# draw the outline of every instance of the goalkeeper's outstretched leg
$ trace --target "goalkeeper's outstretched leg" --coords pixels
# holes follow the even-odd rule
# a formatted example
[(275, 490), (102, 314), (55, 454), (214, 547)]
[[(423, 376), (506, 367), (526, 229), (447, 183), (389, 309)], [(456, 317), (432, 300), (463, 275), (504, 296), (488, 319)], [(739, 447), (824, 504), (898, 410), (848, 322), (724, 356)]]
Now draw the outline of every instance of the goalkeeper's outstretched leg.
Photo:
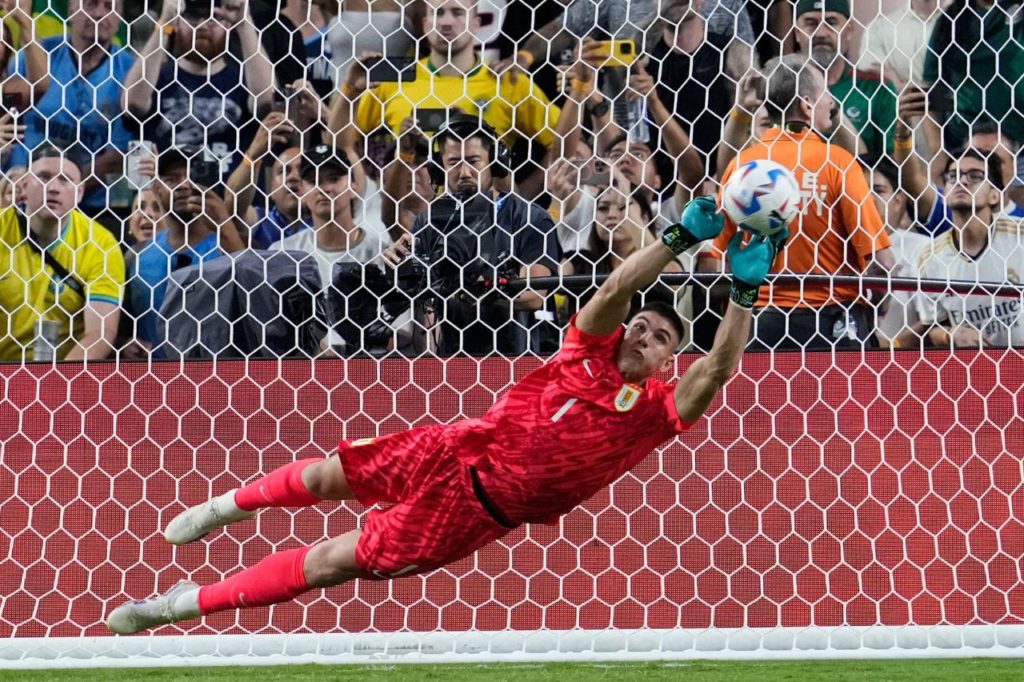
[(211, 585), (201, 586), (189, 581), (180, 582), (162, 595), (122, 605), (109, 614), (106, 625), (115, 633), (128, 634), (156, 626), (193, 619), (224, 610), (259, 607), (290, 600), (308, 590), (336, 585), (356, 578), (389, 579), (432, 571), (467, 556), (519, 525), (500, 521), (482, 503), (462, 454), (451, 448), (444, 427), (424, 427), (377, 439), (341, 443), (338, 455), (322, 461), (303, 460), (289, 464), (254, 482), (182, 513), (171, 522), (165, 534), (174, 543), (190, 542), (226, 524), (251, 517), (265, 507), (309, 506), (323, 500), (357, 499), (368, 507), (380, 501), (395, 504), (384, 511), (372, 510), (361, 528), (315, 545), (272, 554), (254, 566)]
[[(181, 581), (162, 595), (121, 605), (108, 616), (107, 625), (114, 633), (127, 634), (157, 626), (195, 618), (226, 609), (261, 606), (291, 599), (309, 589), (336, 585), (359, 576), (355, 563), (355, 549), (361, 533), (356, 530), (317, 545), (274, 554), (252, 567), (216, 584), (202, 587), (190, 581)], [(311, 506), (322, 500), (343, 500), (353, 498), (338, 457), (322, 460), (304, 459), (284, 466), (250, 484), (182, 512), (166, 527), (165, 536), (173, 545), (192, 542), (225, 525), (252, 518), (263, 508)]]

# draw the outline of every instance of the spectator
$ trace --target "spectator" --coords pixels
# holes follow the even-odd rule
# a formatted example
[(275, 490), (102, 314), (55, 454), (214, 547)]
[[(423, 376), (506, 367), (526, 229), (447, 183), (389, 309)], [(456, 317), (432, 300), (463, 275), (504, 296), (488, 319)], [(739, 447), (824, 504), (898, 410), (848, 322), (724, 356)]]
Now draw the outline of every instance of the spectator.
[[(546, 59), (549, 54), (558, 54), (572, 47), (573, 43), (586, 37), (597, 38), (606, 36), (631, 37), (640, 29), (650, 40), (639, 40), (640, 44), (650, 47), (663, 37), (662, 31), (671, 31), (664, 36), (666, 45), (682, 39), (682, 52), (693, 53), (705, 39), (716, 44), (729, 44), (735, 37), (747, 46), (752, 45), (756, 37), (742, 0), (673, 0), (658, 3), (651, 0), (560, 0), (566, 7), (564, 14), (535, 30), (514, 59), (520, 69), (527, 70)], [(728, 63), (742, 65), (750, 63), (749, 46), (745, 57), (734, 51), (729, 56)], [(702, 18), (684, 28), (683, 23), (696, 17)], [(500, 73), (506, 64), (496, 65)], [(678, 25), (679, 31), (672, 30)]]
[[(519, 70), (527, 70), (550, 54), (567, 53), (573, 41), (588, 37), (598, 39), (634, 39), (639, 53), (653, 55), (655, 63), (649, 65), (649, 71), (663, 86), (660, 96), (667, 107), (678, 115), (690, 134), (697, 139), (716, 139), (720, 118), (711, 125), (714, 114), (727, 111), (729, 97), (724, 72), (729, 69), (737, 77), (749, 68), (752, 55), (753, 33), (742, 0), (674, 0), (668, 3), (656, 3), (649, 0), (575, 0), (566, 4), (564, 16), (550, 22), (528, 39), (516, 58)], [(616, 124), (630, 132), (633, 141), (648, 142), (647, 132), (635, 128), (645, 117), (645, 100), (633, 100), (629, 107), (616, 106)], [(602, 90), (612, 103), (617, 102), (626, 91), (628, 72), (622, 68), (606, 68), (602, 80)], [(714, 134), (707, 138), (703, 135), (713, 127)], [(702, 124), (698, 129), (692, 128), (700, 117)], [(727, 68), (723, 69), (723, 51)]]
[[(139, 191), (133, 200), (132, 211), (128, 219), (128, 248), (124, 255), (125, 273), (136, 273), (138, 253), (148, 246), (159, 232), (166, 230), (164, 223), (166, 211), (156, 187), (150, 186)], [(137, 340), (136, 322), (147, 310), (150, 304), (149, 300), (133, 301), (131, 275), (129, 274), (128, 287), (128, 295), (124, 299), (118, 334), (119, 358), (127, 360), (145, 360), (148, 356), (150, 348)], [(136, 303), (140, 303), (145, 307), (140, 310), (135, 309)]]
[(878, 72), (886, 80), (893, 82), (898, 91), (911, 84), (922, 86), (924, 64), (929, 40), (941, 12), (939, 0), (903, 0), (907, 3), (888, 13), (878, 15), (865, 27), (858, 66), (861, 70)]
[[(725, 184), (737, 166), (751, 160), (769, 158), (791, 168), (802, 190), (801, 214), (790, 226), (791, 235), (774, 270), (788, 274), (822, 274), (847, 275), (888, 273), (895, 265), (890, 248), (891, 243), (871, 196), (863, 170), (850, 153), (823, 140), (819, 132), (833, 127), (834, 103), (821, 69), (802, 55), (788, 55), (769, 64), (765, 106), (772, 125), (760, 142), (743, 150), (726, 170), (721, 181)], [(874, 311), (861, 301), (857, 285), (835, 284), (831, 288), (779, 282), (762, 292), (754, 325), (754, 346), (772, 349), (808, 349), (857, 348), (874, 345)], [(722, 258), (737, 226), (727, 219), (725, 230), (714, 243), (713, 257)]]
[(306, 76), (306, 50), (302, 36), (293, 23), (280, 12), (280, 0), (248, 0), (248, 9), (254, 25), (260, 37), (260, 43), (269, 61), (273, 66), (273, 75), (276, 83), (280, 88)]
[[(384, 127), (393, 139), (399, 135), (403, 121), (412, 115), (422, 133), (434, 133), (425, 120), (431, 116), (436, 120), (433, 125), (445, 121), (450, 111), (479, 116), (496, 131), (505, 145), (510, 146), (520, 137), (539, 143), (546, 148), (552, 147), (559, 110), (550, 103), (542, 91), (525, 79), (500, 78), (480, 59), (477, 35), (481, 28), (475, 0), (426, 0), (427, 13), (422, 23), (431, 54), (417, 63), (416, 80), (397, 83), (372, 84), (367, 91), (366, 70), (359, 61), (353, 64), (341, 89), (345, 99), (358, 100), (354, 121), (362, 135), (369, 135)], [(339, 114), (332, 127), (335, 132), (347, 128), (349, 121)]]
[(396, 238), (411, 230), (417, 216), (425, 210), (435, 194), (429, 171), (429, 142), (416, 130), (414, 120), (410, 117), (403, 122), (401, 134), (395, 145), (392, 161), (383, 169), (382, 219), (391, 234)]
[[(23, 111), (37, 101), (47, 91), (50, 81), (48, 56), (40, 41), (37, 22), (32, 14), (32, 0), (4, 0), (0, 6), (6, 13), (5, 20), (0, 25), (0, 74), (9, 74), (16, 60), (11, 60), (16, 56), (15, 45), (19, 42), (22, 46), (16, 58), (24, 62), (24, 76), (8, 76), (4, 78), (1, 86), (5, 101), (13, 105), (19, 111)], [(9, 121), (11, 112), (5, 111), (0, 119), (0, 125)], [(11, 32), (12, 25), (18, 29), (20, 41), (17, 42)]]
[(327, 145), (318, 145), (301, 158), (301, 200), (310, 217), (312, 229), (302, 230), (273, 244), (272, 249), (303, 252), (314, 256), (320, 272), (322, 285), (325, 289), (332, 283), (335, 263), (346, 262), (366, 265), (379, 258), (383, 249), (392, 245), (389, 238), (377, 231), (366, 229), (356, 223), (360, 198), (351, 184), (349, 162)]
[(162, 223), (165, 213), (158, 191), (151, 187), (142, 189), (138, 192), (133, 202), (132, 209), (128, 222), (128, 229), (129, 245), (131, 252), (137, 252), (153, 239)]
[(0, 211), (0, 319), (0, 360), (97, 360), (110, 356), (117, 330), (124, 275), (124, 261), (114, 235), (75, 208), (83, 193), (81, 172), (75, 164), (51, 146), (36, 147), (30, 169), (19, 181), (25, 213), (12, 205)]
[(419, 37), (422, 17), (416, 3), (407, 3), (396, 0), (346, 0), (342, 3), (342, 10), (328, 28), (327, 37), (335, 69), (340, 78), (344, 78), (357, 57), (365, 52), (381, 53), (390, 57), (406, 56), (412, 52)]
[[(651, 206), (655, 216), (665, 224), (679, 221), (683, 209), (692, 197), (692, 190), (701, 185), (705, 175), (705, 165), (686, 132), (657, 95), (654, 80), (640, 61), (629, 81), (629, 97), (645, 101), (648, 113), (658, 131), (660, 143), (640, 142), (623, 133), (611, 141), (603, 155), (607, 163), (618, 167), (626, 178)], [(659, 170), (658, 148), (663, 145), (668, 158), (663, 170)], [(664, 202), (660, 197), (668, 197)]]
[[(892, 242), (892, 251), (895, 267), (891, 273), (893, 277), (916, 278), (921, 254), (930, 242), (928, 238), (913, 230), (909, 212), (909, 201), (899, 182), (899, 170), (886, 156), (880, 159), (866, 159), (864, 165), (870, 169), (870, 180), (874, 202), (886, 226), (886, 230)], [(879, 343), (884, 347), (899, 345), (895, 341), (905, 330), (913, 328), (918, 321), (918, 310), (914, 294), (904, 291), (895, 291), (888, 297), (888, 305), (884, 313), (879, 315), (877, 332)]]
[[(596, 209), (596, 194), (610, 185), (611, 177), (607, 163), (596, 154), (597, 148), (609, 147), (620, 139), (621, 129), (612, 124), (609, 100), (595, 87), (600, 66), (604, 59), (597, 51), (598, 42), (588, 37), (583, 39), (574, 54), (575, 62), (559, 72), (558, 90), (565, 95), (556, 131), (564, 157), (554, 160), (544, 174), (545, 188), (552, 199), (549, 213), (557, 223), (558, 238), (567, 260), (588, 243)], [(584, 133), (586, 115), (596, 133), (593, 137)], [(675, 140), (685, 139), (676, 123), (673, 131)], [(662, 121), (668, 118), (665, 107), (657, 106)], [(643, 86), (648, 97), (653, 94), (647, 86), (650, 80), (637, 83)]]
[[(121, 3), (113, 0), (70, 0), (67, 34), (42, 40), (42, 48), (49, 57), (50, 86), (33, 106), (26, 109), (23, 120), (26, 126), (24, 146), (16, 146), (12, 151), (10, 163), (16, 166), (27, 165), (30, 151), (43, 144), (51, 144), (63, 150), (78, 167), (86, 170), (84, 194), (78, 208), (95, 217), (108, 206), (107, 183), (118, 180), (123, 173), (123, 152), (127, 150), (130, 135), (125, 126), (122, 104), (124, 84), (135, 59), (132, 50), (113, 44), (113, 39), (120, 24)], [(34, 69), (30, 62), (37, 61), (30, 46), (19, 53), (17, 64), (9, 68), (23, 77), (31, 79)]]
[(720, 3), (716, 0), (673, 0), (660, 6), (660, 18), (645, 32), (648, 37), (647, 53), (651, 55), (647, 69), (657, 84), (659, 98), (680, 122), (704, 157), (704, 166), (713, 172), (715, 165), (707, 160), (716, 147), (723, 122), (732, 105), (734, 85), (751, 67), (751, 45), (755, 39), (743, 3)]
[[(300, 198), (301, 184), (301, 151), (296, 130), (286, 119), (284, 112), (276, 111), (267, 115), (260, 125), (240, 164), (227, 181), (229, 204), (234, 207), (234, 213), (249, 230), (249, 243), (253, 248), (265, 249), (285, 237), (289, 237), (311, 226), (302, 215)], [(257, 205), (258, 186), (264, 185), (261, 181), (268, 159), (270, 164), (265, 184), (267, 190), (265, 200), (269, 201), (269, 207)]]
[[(723, 128), (717, 151), (717, 167), (721, 173), (741, 149), (761, 139), (770, 126), (767, 111), (762, 105), (764, 97), (764, 79), (762, 74), (756, 71), (752, 71), (744, 76), (736, 86), (736, 101)], [(854, 155), (863, 145), (857, 133), (843, 115), (838, 114), (839, 122), (834, 126), (829, 139), (830, 143), (842, 148)]]
[(336, 69), (333, 63), (333, 49), (327, 38), (329, 29), (328, 22), (323, 9), (325, 3), (306, 0), (281, 0), (280, 16), (287, 19), (295, 26), (302, 39), (304, 56), (304, 79), (321, 98), (327, 98), (333, 93), (336, 76)]
[(879, 74), (856, 70), (849, 56), (854, 27), (850, 19), (849, 0), (797, 0), (795, 38), (800, 52), (825, 70), (830, 92), (838, 102), (845, 118), (849, 120), (864, 144), (864, 151), (876, 157), (893, 149), (893, 124), (896, 113), (896, 94), (890, 83), (883, 81)]
[(201, 160), (202, 150), (194, 148), (168, 149), (159, 156), (158, 177), (153, 186), (160, 204), (169, 208), (161, 223), (167, 228), (159, 232), (138, 253), (135, 260), (136, 266), (130, 277), (129, 292), (131, 308), (137, 315), (137, 341), (148, 349), (157, 348), (162, 340), (157, 337), (157, 315), (163, 303), (170, 274), (179, 269), (192, 266), (243, 248), (243, 243), (226, 202), (210, 189), (216, 180), (217, 169), (214, 163)]
[(462, 352), (473, 354), (498, 352), (514, 354), (541, 350), (546, 320), (545, 293), (528, 288), (513, 297), (500, 290), (501, 280), (549, 276), (557, 271), (560, 254), (554, 224), (545, 210), (514, 195), (501, 193), (494, 188), (493, 177), (508, 174), (508, 151), (497, 139), (497, 132), (474, 116), (457, 115), (432, 140), (432, 155), (441, 175), (434, 183), (445, 186), (448, 195), (434, 201), (428, 210), (417, 218), (411, 234), (405, 235), (383, 253), (386, 262), (396, 267), (414, 250), (414, 262), (430, 269), (429, 288), (434, 297), (418, 312), (420, 324), (429, 331), (426, 348), (447, 355)]
[[(999, 161), (993, 156), (986, 157), (971, 148), (954, 155), (947, 163), (944, 181), (948, 191), (947, 201), (952, 213), (954, 228), (936, 239), (922, 252), (920, 270), (922, 278), (1001, 284), (1018, 281), (1020, 272), (1024, 272), (1024, 245), (1019, 222), (998, 215), (1002, 204), (1003, 177)], [(902, 345), (931, 345), (946, 348), (1024, 347), (1024, 322), (1019, 299), (977, 295), (944, 294), (918, 296), (920, 322), (900, 339)]]
[[(903, 169), (902, 184), (904, 189), (913, 200), (919, 221), (916, 227), (920, 231), (931, 236), (942, 234), (953, 227), (952, 213), (944, 198), (942, 185), (936, 186), (930, 180), (926, 164), (915, 152), (915, 131), (927, 126), (918, 126), (919, 121), (924, 120), (929, 98), (924, 91), (910, 88), (904, 91), (899, 97), (899, 114), (896, 126), (896, 141), (894, 157)], [(986, 157), (991, 156), (999, 164), (1002, 177), (1013, 179), (1012, 190), (1019, 193), (1021, 187), (1016, 176), (1017, 145), (1003, 134), (993, 122), (982, 119), (977, 122), (970, 140), (969, 148)], [(1024, 209), (1006, 197), (1010, 192), (1000, 194), (1005, 202), (1001, 212), (1015, 218), (1024, 216)]]
[(996, 122), (990, 119), (979, 119), (972, 127), (970, 147), (986, 155), (995, 155), (1000, 161), (1003, 178), (1007, 179), (1004, 212), (1012, 218), (1024, 218), (1024, 156), (1021, 152), (1021, 141), (1006, 134)]
[[(629, 255), (659, 238), (650, 208), (644, 201), (641, 193), (633, 192), (630, 184), (621, 173), (613, 169), (611, 184), (597, 195), (593, 224), (588, 226), (586, 242), (571, 255), (567, 254), (569, 273), (608, 275), (618, 268)], [(655, 298), (675, 308), (679, 302), (674, 287), (656, 283), (634, 301), (637, 308)], [(580, 309), (598, 288), (599, 282), (595, 282), (595, 286), (575, 298), (575, 310)], [(680, 273), (685, 270), (679, 259), (665, 267), (664, 273)]]
[[(217, 160), (221, 177), (226, 177), (241, 160), (241, 151), (247, 147), (257, 110), (270, 108), (272, 101), (272, 68), (263, 51), (243, 0), (223, 0), (222, 4), (207, 0), (184, 0), (181, 16), (176, 15), (176, 3), (169, 0), (165, 3), (157, 26), (127, 78), (125, 97), (128, 109), (141, 125), (145, 137), (162, 150), (186, 146), (202, 146), (205, 160)], [(240, 45), (238, 56), (227, 48), (230, 40), (237, 40)]]
[[(972, 125), (979, 119), (990, 118), (998, 122), (1005, 135), (1016, 140), (1024, 140), (1024, 41), (1024, 26), (1019, 13), (1019, 4), (979, 0), (954, 0), (941, 14), (932, 33), (924, 67), (923, 80), (930, 89), (931, 115), (925, 124), (931, 151), (957, 148), (966, 142)], [(937, 158), (937, 167), (943, 167), (942, 160)]]

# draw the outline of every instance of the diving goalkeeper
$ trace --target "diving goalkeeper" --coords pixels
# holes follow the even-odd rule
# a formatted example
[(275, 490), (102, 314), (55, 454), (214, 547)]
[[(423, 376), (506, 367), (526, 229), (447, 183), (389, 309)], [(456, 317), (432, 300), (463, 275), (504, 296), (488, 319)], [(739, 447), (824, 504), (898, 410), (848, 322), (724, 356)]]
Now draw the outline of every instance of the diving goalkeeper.
[(183, 580), (162, 595), (118, 606), (106, 619), (109, 630), (123, 634), (232, 609), (259, 607), (289, 600), (307, 591), (357, 579), (389, 579), (432, 571), (469, 555), (522, 524), (555, 520), (617, 479), (658, 446), (690, 427), (704, 412), (739, 363), (751, 331), (751, 307), (788, 233), (771, 238), (735, 236), (728, 248), (732, 272), (731, 300), (710, 353), (692, 364), (675, 386), (651, 377), (672, 366), (684, 327), (672, 307), (654, 302), (642, 308), (624, 327), (633, 295), (653, 283), (666, 265), (696, 243), (717, 237), (724, 224), (712, 197), (690, 201), (679, 223), (667, 229), (662, 239), (630, 255), (572, 320), (561, 351), (512, 387), (480, 418), (415, 429), (378, 438), (342, 442), (335, 457), (294, 461), (243, 487), (182, 512), (166, 527), (165, 538), (174, 545), (191, 542), (222, 526), (251, 518), (264, 508), (313, 506), (323, 500), (357, 500), (364, 504), (390, 503), (389, 509), (371, 511), (363, 527), (314, 545), (276, 553), (220, 582), (203, 586)]

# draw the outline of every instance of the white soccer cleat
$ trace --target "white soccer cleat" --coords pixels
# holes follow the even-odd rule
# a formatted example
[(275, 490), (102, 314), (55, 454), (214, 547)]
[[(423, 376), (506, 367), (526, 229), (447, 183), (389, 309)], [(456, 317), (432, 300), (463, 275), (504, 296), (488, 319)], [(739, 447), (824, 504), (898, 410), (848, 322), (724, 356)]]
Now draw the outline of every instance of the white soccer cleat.
[(184, 580), (179, 582), (164, 594), (149, 599), (130, 602), (119, 607), (112, 611), (106, 620), (107, 627), (116, 634), (132, 634), (148, 628), (201, 617), (198, 605), (199, 584)]
[(232, 523), (253, 518), (259, 511), (246, 511), (239, 508), (234, 500), (234, 490), (186, 510), (174, 518), (167, 527), (164, 534), (166, 540), (172, 545), (181, 545), (198, 540), (212, 531)]

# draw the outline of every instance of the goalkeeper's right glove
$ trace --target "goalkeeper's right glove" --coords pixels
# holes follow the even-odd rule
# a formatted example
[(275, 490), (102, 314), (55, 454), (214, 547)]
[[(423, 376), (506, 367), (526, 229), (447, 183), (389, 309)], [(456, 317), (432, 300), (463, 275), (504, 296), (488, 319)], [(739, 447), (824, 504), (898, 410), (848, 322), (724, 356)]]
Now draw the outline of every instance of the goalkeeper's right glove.
[(730, 291), (730, 299), (738, 305), (748, 309), (752, 308), (758, 299), (760, 288), (789, 237), (788, 227), (771, 237), (759, 235), (753, 236), (748, 243), (744, 244), (745, 233), (740, 231), (732, 239), (728, 247), (728, 253), (732, 274), (732, 283)]
[(724, 217), (718, 210), (717, 203), (714, 197), (709, 195), (694, 199), (687, 203), (679, 222), (668, 227), (662, 234), (662, 241), (678, 256), (697, 243), (717, 237), (724, 227)]

